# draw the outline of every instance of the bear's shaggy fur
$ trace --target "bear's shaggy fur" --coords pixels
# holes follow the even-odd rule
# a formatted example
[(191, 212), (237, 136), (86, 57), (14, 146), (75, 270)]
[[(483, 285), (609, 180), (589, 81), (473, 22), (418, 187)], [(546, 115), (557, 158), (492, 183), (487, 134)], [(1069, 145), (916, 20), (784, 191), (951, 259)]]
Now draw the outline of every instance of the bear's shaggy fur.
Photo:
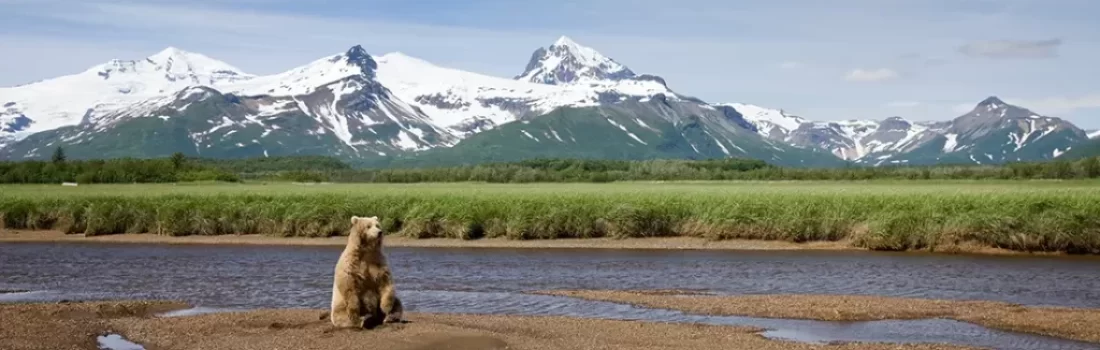
[(403, 310), (401, 303), (397, 296), (393, 280), (382, 251), (382, 234), (378, 217), (364, 217), (352, 216), (352, 226), (346, 246), (335, 267), (331, 306), (329, 317), (334, 326), (342, 328), (355, 328), (360, 327), (370, 329), (383, 323), (400, 322)]

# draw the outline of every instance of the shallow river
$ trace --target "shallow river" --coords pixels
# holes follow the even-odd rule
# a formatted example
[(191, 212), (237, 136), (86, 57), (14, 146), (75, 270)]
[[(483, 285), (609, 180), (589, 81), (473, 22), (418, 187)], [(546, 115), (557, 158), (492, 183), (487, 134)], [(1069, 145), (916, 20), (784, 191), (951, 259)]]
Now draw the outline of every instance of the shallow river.
[[(521, 292), (552, 289), (693, 289), (725, 294), (801, 293), (806, 294), (855, 294), (929, 298), (997, 300), (1030, 305), (1050, 305), (1100, 308), (1100, 258), (959, 256), (852, 252), (804, 252), (577, 250), (388, 248), (387, 252), (403, 301), (409, 311), (427, 312), (553, 315), (761, 326), (768, 329), (765, 336), (811, 342), (862, 341), (907, 343), (938, 342), (1006, 349), (1100, 349), (1100, 345), (992, 330), (966, 323), (939, 319), (909, 321), (827, 322), (737, 317), (714, 317), (549, 296), (528, 295)], [(30, 292), (0, 294), (0, 302), (37, 300), (142, 298), (185, 300), (205, 310), (302, 307), (326, 309), (330, 299), (332, 269), (342, 247), (112, 245), (71, 243), (49, 244), (0, 244), (0, 290), (25, 290)]]

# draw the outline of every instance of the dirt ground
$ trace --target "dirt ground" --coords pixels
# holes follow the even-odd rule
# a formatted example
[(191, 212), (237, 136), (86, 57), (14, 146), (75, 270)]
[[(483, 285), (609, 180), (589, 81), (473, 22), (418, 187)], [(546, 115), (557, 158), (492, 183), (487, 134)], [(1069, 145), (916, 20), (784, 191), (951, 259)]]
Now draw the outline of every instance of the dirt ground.
[(828, 321), (863, 321), (893, 319), (949, 318), (997, 329), (1046, 335), (1090, 342), (1100, 343), (1100, 309), (1059, 308), (1051, 307), (1027, 307), (1001, 302), (940, 300), (844, 295), (774, 295), (718, 296), (682, 291), (580, 291), (543, 291), (536, 294), (564, 296), (592, 300), (625, 303), (643, 307), (679, 310), (695, 314), (821, 320)]
[(738, 327), (600, 320), (554, 317), (535, 317), (468, 315), (410, 314), (408, 323), (388, 325), (374, 330), (337, 330), (319, 317), (324, 310), (266, 310), (165, 318), (153, 317), (155, 313), (186, 307), (175, 302), (89, 302), (57, 304), (0, 304), (0, 318), (5, 321), (0, 330), (0, 349), (97, 350), (95, 337), (109, 332), (118, 334), (151, 350), (226, 349), (246, 350), (315, 349), (333, 350), (366, 348), (404, 350), (448, 349), (464, 350), (483, 349), (688, 349), (713, 350), (834, 349), (842, 350), (883, 349), (945, 350), (969, 348), (941, 345), (849, 344), (815, 345), (768, 340), (756, 334), (757, 329)]

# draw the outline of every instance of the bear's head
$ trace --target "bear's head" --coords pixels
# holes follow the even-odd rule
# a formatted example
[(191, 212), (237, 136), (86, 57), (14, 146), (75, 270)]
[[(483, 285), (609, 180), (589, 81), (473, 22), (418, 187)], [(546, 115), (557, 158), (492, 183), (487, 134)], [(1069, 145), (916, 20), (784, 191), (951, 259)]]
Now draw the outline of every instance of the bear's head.
[(380, 222), (377, 216), (365, 217), (353, 216), (351, 219), (352, 227), (350, 235), (354, 238), (359, 240), (364, 243), (369, 243), (375, 241), (380, 241), (382, 237), (382, 231), (380, 226)]

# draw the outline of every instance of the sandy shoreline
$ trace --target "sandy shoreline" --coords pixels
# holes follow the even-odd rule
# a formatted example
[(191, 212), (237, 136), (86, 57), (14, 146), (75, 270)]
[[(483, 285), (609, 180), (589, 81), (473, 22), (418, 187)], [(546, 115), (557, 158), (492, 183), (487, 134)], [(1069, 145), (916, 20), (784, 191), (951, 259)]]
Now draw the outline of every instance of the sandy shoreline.
[[(447, 239), (418, 239), (394, 236), (385, 238), (385, 245), (389, 247), (489, 248), (600, 249), (704, 250), (866, 250), (849, 246), (843, 242), (825, 242), (795, 243), (779, 241), (737, 240), (712, 241), (699, 238), (677, 237), (620, 239), (602, 238), (580, 239), (530, 240), (487, 239), (471, 240)], [(0, 243), (9, 242), (87, 242), (110, 243), (179, 244), (253, 245), (342, 246), (346, 244), (346, 237), (307, 238), (303, 237), (280, 237), (261, 235), (185, 236), (179, 237), (150, 234), (121, 234), (87, 237), (82, 234), (66, 234), (55, 231), (0, 230)]]
[(1100, 309), (1049, 307), (1028, 307), (1001, 302), (940, 300), (848, 295), (767, 295), (721, 296), (702, 294), (686, 291), (618, 291), (596, 290), (535, 291), (531, 294), (553, 295), (600, 301), (624, 303), (642, 307), (678, 310), (693, 314), (817, 320), (826, 321), (866, 321), (896, 319), (948, 318), (978, 324), (990, 328), (1058, 337), (1100, 344)]
[[(623, 249), (656, 250), (799, 251), (870, 251), (864, 248), (854, 247), (845, 241), (796, 243), (783, 241), (745, 240), (724, 240), (716, 241), (691, 237), (665, 237), (620, 239), (608, 238), (534, 240), (513, 240), (498, 238), (470, 240), (436, 238), (424, 239), (393, 236), (385, 238), (385, 247), (471, 248), (548, 249)], [(342, 236), (318, 238), (298, 237), (282, 237), (259, 235), (183, 236), (178, 237), (152, 234), (119, 234), (88, 237), (82, 234), (67, 234), (57, 231), (35, 230), (16, 230), (0, 229), (0, 243), (37, 242), (136, 243), (144, 244), (217, 245), (270, 245), (293, 246), (344, 246), (347, 238)], [(1061, 253), (1027, 252), (976, 246), (962, 246), (934, 252), (940, 254), (1032, 256), (1069, 256)], [(922, 250), (902, 252), (908, 254), (927, 254), (932, 252)]]
[(0, 304), (0, 319), (21, 321), (7, 322), (0, 329), (0, 348), (14, 350), (32, 349), (75, 350), (97, 350), (96, 337), (107, 333), (118, 334), (149, 349), (168, 350), (217, 349), (257, 350), (286, 349), (350, 350), (366, 348), (404, 350), (448, 349), (472, 350), (477, 349), (625, 349), (776, 350), (780, 349), (895, 350), (943, 350), (972, 348), (944, 345), (851, 344), (819, 345), (770, 340), (756, 334), (759, 328), (605, 320), (553, 317), (422, 314), (408, 314), (409, 323), (389, 325), (370, 331), (336, 330), (318, 316), (322, 310), (263, 310), (165, 318), (155, 317), (156, 313), (187, 307), (180, 302), (116, 302)]

